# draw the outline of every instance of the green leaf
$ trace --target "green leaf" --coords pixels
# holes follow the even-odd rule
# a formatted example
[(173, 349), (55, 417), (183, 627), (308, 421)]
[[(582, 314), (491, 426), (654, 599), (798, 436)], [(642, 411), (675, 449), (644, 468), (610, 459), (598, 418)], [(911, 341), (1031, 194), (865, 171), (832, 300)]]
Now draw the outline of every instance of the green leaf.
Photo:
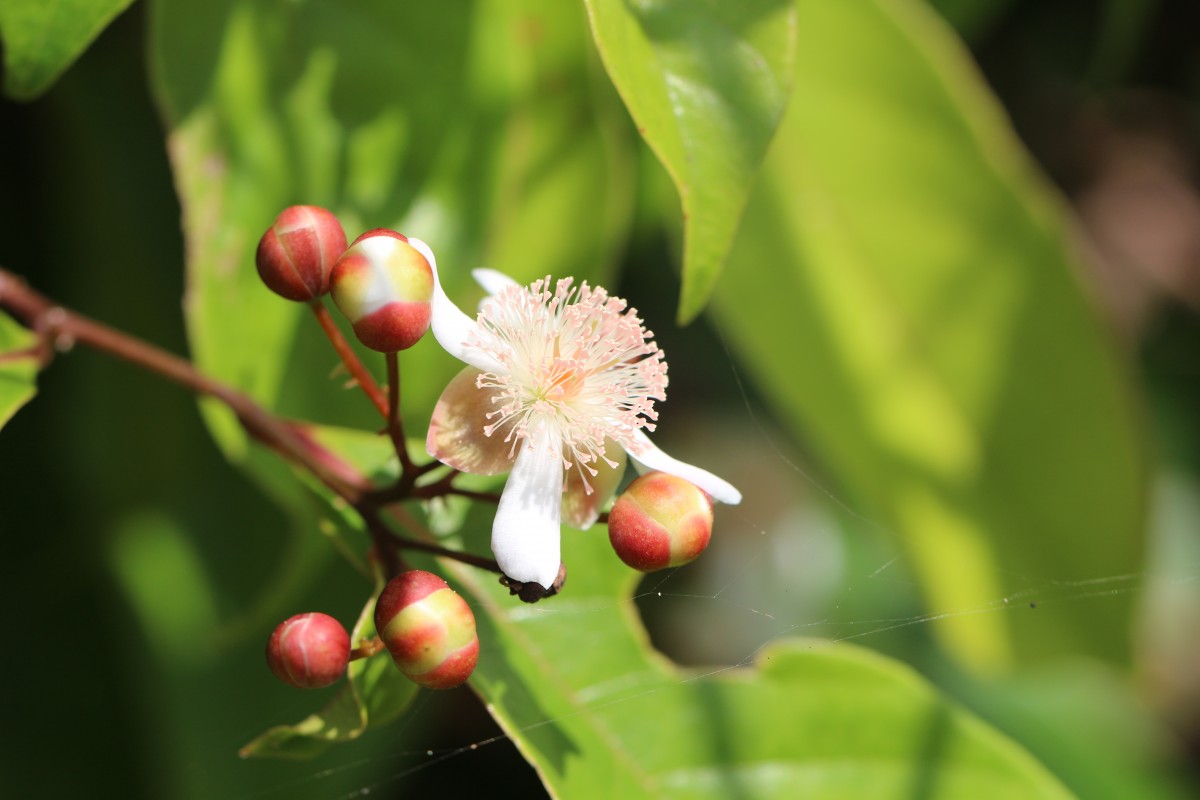
[(7, 96), (19, 100), (30, 100), (47, 90), (114, 18), (131, 4), (132, 0), (5, 0), (0, 6), (0, 38), (4, 52), (4, 91)]
[(37, 338), (35, 334), (22, 326), (6, 314), (0, 313), (0, 427), (7, 423), (18, 410), (36, 394), (36, 379), (39, 364), (36, 352)]
[[(371, 726), (377, 727), (393, 720), (403, 713), (417, 693), (417, 686), (399, 672), (385, 650), (369, 658), (356, 660), (349, 664), (347, 680), (320, 711), (295, 724), (274, 727), (254, 739), (238, 752), (243, 757), (311, 758), (335, 743), (350, 741), (357, 738)], [(364, 607), (351, 634), (352, 647), (376, 636), (373, 618), (376, 596), (381, 584)]]
[[(800, 36), (794, 99), (769, 156), (717, 304), (723, 328), (781, 418), (819, 454), (863, 512), (896, 533), (908, 549), (932, 612), (957, 612), (933, 624), (943, 640), (965, 663), (994, 671), (1018, 656), (1087, 652), (1115, 659), (1125, 656), (1131, 596), (1109, 591), (1090, 600), (1056, 604), (1063, 587), (1137, 571), (1141, 549), (1144, 469), (1127, 372), (1078, 287), (1063, 211), (1020, 147), (966, 54), (942, 24), (919, 3), (900, 0), (806, 1), (798, 2)], [(1007, 594), (1033, 591), (1036, 608), (1020, 602), (1021, 613), (993, 613)]]
[(463, 589), (475, 597), (480, 640), (485, 643), (471, 684), (555, 796), (576, 798), (871, 797), (1067, 797), (1067, 792), (1021, 749), (948, 701), (905, 666), (862, 649), (812, 640), (778, 640), (759, 652), (753, 667), (681, 671), (653, 652), (628, 600), (634, 576), (616, 560), (603, 531), (566, 533), (564, 559), (572, 568), (564, 593), (533, 606), (522, 606), (487, 576), (458, 565), (452, 568)]
[(1159, 800), (1180, 800), (1195, 796), (1194, 786), (1189, 787), (1184, 773), (1162, 768), (1176, 746), (1169, 723), (1147, 702), (1140, 689), (1123, 675), (1098, 663), (1081, 663), (1077, 660), (982, 685), (956, 687), (956, 694), (1003, 730), (1022, 741), (1080, 797), (1101, 800), (1124, 800), (1128, 798), (1155, 798)]
[(754, 180), (788, 99), (792, 76), (796, 34), (794, 9), (790, 0), (655, 0), (633, 3), (622, 0), (585, 0), (595, 41), (606, 68), (641, 133), (673, 179), (681, 199), (685, 219), (683, 285), (678, 316), (683, 323), (691, 320), (703, 309), (725, 263)]

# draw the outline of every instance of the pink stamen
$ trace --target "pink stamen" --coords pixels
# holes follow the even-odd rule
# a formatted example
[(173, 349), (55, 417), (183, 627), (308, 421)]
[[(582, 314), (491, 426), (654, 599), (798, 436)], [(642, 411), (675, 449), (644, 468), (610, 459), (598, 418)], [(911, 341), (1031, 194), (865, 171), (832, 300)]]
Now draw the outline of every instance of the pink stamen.
[(502, 431), (514, 447), (535, 426), (544, 425), (561, 443), (565, 469), (577, 468), (588, 493), (592, 492), (586, 476), (599, 474), (592, 465), (602, 459), (614, 468), (617, 464), (606, 457), (604, 443), (608, 437), (627, 449), (635, 445), (631, 435), (640, 428), (653, 431), (654, 401), (666, 399), (667, 369), (662, 353), (637, 315), (621, 298), (610, 297), (604, 289), (566, 279), (558, 280), (551, 294), (549, 276), (525, 288), (507, 287), (486, 303), (479, 316), (480, 332), (468, 343), (486, 353), (503, 366), (505, 373), (491, 372), (480, 374), (476, 386), (494, 391), (495, 410), (488, 413), (484, 432), (488, 437)]

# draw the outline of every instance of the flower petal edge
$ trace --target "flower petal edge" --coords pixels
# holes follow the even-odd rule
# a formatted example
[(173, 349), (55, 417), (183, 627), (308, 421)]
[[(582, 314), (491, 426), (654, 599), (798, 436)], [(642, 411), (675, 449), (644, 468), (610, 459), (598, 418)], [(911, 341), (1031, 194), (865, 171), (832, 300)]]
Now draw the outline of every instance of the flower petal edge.
[(700, 468), (675, 459), (656, 446), (643, 431), (639, 430), (633, 433), (633, 447), (627, 449), (629, 454), (639, 472), (655, 470), (674, 475), (696, 485), (712, 497), (715, 501), (731, 505), (740, 504), (742, 497), (741, 493), (729, 483), (707, 471)]

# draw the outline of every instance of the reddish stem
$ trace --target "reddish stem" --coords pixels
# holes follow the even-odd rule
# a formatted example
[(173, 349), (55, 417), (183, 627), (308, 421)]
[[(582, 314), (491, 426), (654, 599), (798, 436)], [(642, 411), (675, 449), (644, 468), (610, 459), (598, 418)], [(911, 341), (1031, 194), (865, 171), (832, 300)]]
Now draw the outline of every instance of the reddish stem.
[(402, 417), (399, 406), (400, 388), (398, 357), (394, 351), (385, 355), (388, 375), (388, 388), (387, 392), (388, 404), (387, 418), (388, 422), (388, 433), (400, 463), (405, 481), (410, 484), (421, 474), (408, 455)]
[(310, 303), (310, 307), (341, 360), (355, 381), (386, 420), (389, 416), (389, 406), (387, 398), (370, 373), (363, 364), (336, 324), (320, 297)]

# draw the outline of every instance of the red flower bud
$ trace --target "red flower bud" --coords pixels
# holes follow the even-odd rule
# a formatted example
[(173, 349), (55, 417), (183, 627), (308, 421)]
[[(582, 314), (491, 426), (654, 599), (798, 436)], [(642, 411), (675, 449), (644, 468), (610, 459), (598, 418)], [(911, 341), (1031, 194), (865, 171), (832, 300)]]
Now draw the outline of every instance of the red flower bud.
[(272, 291), (289, 300), (307, 302), (323, 295), (329, 290), (330, 275), (334, 264), (346, 248), (346, 236), (339, 222), (331, 212), (317, 206), (293, 206), (283, 210), (260, 240), (256, 255), (256, 264), (261, 279)]
[(616, 501), (609, 515), (608, 525), (610, 541), (621, 560), (633, 568), (647, 572), (688, 563), (696, 558), (708, 545), (711, 535), (713, 519), (712, 499), (702, 490), (679, 477), (660, 472), (650, 472), (636, 479)]
[(439, 577), (421, 570), (411, 570), (398, 575), (389, 582), (379, 597), (374, 616), (377, 631), (397, 666), (408, 678), (425, 687), (440, 689), (457, 687), (468, 679), (477, 664), (479, 646), (474, 615), (466, 602)]
[(350, 657), (350, 636), (338, 621), (323, 613), (311, 612), (293, 616), (279, 625), (270, 636), (266, 652), (268, 664), (273, 673), (284, 682), (299, 688), (319, 688), (332, 684), (345, 673)]
[(429, 328), (434, 281), (431, 267), (420, 251), (410, 245), (403, 235), (384, 229), (376, 229), (359, 236), (335, 264), (331, 278), (331, 286), (334, 302), (350, 321), (357, 337), (367, 347), (382, 352), (396, 352), (413, 346)]

